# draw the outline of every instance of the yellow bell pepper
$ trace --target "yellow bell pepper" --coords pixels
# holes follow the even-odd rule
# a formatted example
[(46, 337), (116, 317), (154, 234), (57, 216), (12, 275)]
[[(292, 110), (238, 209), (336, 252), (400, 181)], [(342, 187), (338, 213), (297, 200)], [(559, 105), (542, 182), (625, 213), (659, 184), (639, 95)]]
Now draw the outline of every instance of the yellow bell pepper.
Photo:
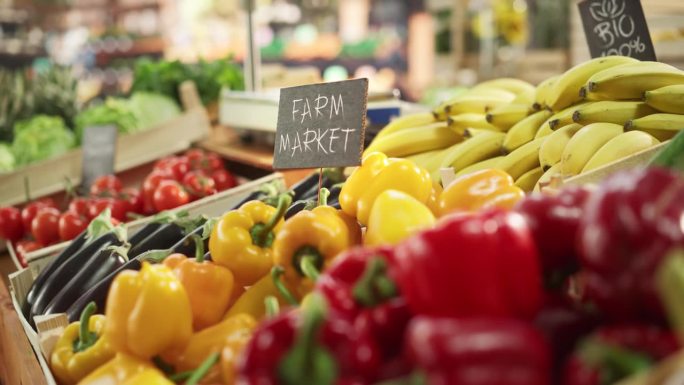
[(386, 190), (376, 198), (370, 213), (369, 221), (366, 232), (364, 242), (365, 245), (392, 245), (397, 243), (420, 230), (433, 227), (435, 222), (435, 217), (431, 211), (427, 206), (406, 193), (395, 190)]
[(439, 216), (439, 197), (443, 191), (442, 185), (438, 182), (433, 180), (432, 185), (432, 191), (430, 197), (427, 202), (427, 206), (435, 216)]
[[(295, 305), (298, 301), (296, 287), (291, 283), (281, 279), (282, 269), (274, 269), (271, 275), (267, 275), (248, 288), (237, 300), (230, 308), (223, 318), (226, 319), (241, 314), (247, 314), (257, 320), (263, 319), (266, 312), (264, 301), (268, 296), (275, 296), (281, 306), (290, 305)], [(283, 293), (289, 293), (294, 296), (290, 298), (283, 297)], [(276, 284), (284, 284), (284, 290), (279, 290)]]
[(246, 314), (238, 314), (238, 315), (225, 319), (219, 323), (196, 333), (192, 336), (184, 349), (167, 353), (163, 355), (164, 361), (173, 364), (175, 371), (185, 371), (194, 369), (201, 365), (203, 361), (212, 354), (221, 352), (229, 339), (236, 335), (250, 335), (257, 324), (256, 320), (252, 317)]
[(432, 193), (432, 182), (428, 171), (418, 166), (406, 159), (390, 158), (378, 151), (365, 155), (362, 161), (362, 165), (356, 168), (345, 183), (340, 193), (339, 200), (342, 210), (347, 214), (356, 218), (362, 225), (367, 225), (373, 203), (379, 194), (388, 189), (398, 190), (412, 196), (422, 203), (428, 202)]
[(91, 372), (114, 357), (115, 352), (107, 339), (102, 337), (102, 333), (105, 322), (105, 316), (92, 314), (97, 310), (94, 302), (89, 304), (83, 311), (80, 320), (68, 325), (56, 343), (50, 358), (50, 368), (60, 384), (65, 385), (75, 384)]
[(209, 242), (209, 249), (213, 262), (226, 267), (232, 271), (236, 280), (236, 286), (250, 286), (267, 274), (273, 265), (272, 243), (283, 224), (283, 216), (290, 204), (292, 199), (289, 195), (284, 194), (279, 197), (278, 209), (259, 201), (251, 201), (244, 204), (239, 209), (230, 211), (224, 214), (213, 228)]
[[(310, 211), (306, 210), (298, 213), (286, 221), (281, 230), (276, 236), (273, 246), (274, 254), (274, 263), (283, 269), (285, 280), (292, 282), (299, 282), (298, 286), (301, 295), (305, 294), (311, 287), (319, 272), (323, 270), (337, 255), (355, 244), (361, 239), (359, 226), (357, 222), (344, 218), (344, 213), (332, 207), (323, 205), (317, 207)], [(302, 279), (307, 277), (311, 280)]]
[(220, 363), (222, 379), (223, 384), (228, 385), (233, 385), (236, 383), (238, 371), (238, 359), (245, 347), (251, 339), (253, 332), (252, 330), (243, 329), (239, 332), (237, 332), (228, 337), (222, 350), (221, 354)]
[(148, 361), (122, 353), (118, 353), (114, 358), (91, 373), (77, 384), (80, 385), (174, 385), (174, 383), (166, 378), (163, 373)]
[(510, 209), (525, 196), (524, 191), (515, 185), (513, 178), (504, 171), (497, 169), (485, 169), (459, 176), (446, 187), (439, 197), (439, 206), (440, 216), (457, 211), (475, 211), (486, 208), (495, 207), (506, 209)]
[(183, 348), (192, 334), (192, 313), (188, 296), (180, 281), (169, 268), (163, 265), (152, 265), (144, 261), (140, 271), (124, 271), (118, 274), (111, 285), (108, 295), (105, 315), (107, 319), (105, 326), (104, 335), (112, 344), (115, 350), (131, 354), (144, 359), (148, 359), (169, 349)]
[(194, 330), (201, 330), (215, 324), (220, 321), (228, 308), (234, 287), (234, 275), (228, 268), (209, 261), (204, 260), (204, 254), (202, 249), (195, 258), (188, 258), (182, 254), (173, 254), (165, 258), (163, 264), (173, 270), (188, 294), (192, 311)]

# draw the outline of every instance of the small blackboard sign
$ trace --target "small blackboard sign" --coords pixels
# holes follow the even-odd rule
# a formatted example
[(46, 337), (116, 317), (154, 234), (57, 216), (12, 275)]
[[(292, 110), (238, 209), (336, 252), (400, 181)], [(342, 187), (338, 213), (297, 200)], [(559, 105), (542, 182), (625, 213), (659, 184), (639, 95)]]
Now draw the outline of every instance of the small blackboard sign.
[(578, 5), (586, 37), (592, 58), (615, 55), (632, 57), (641, 60), (656, 61), (655, 52), (643, 11), (640, 0), (582, 0)]
[(368, 83), (366, 78), (345, 81), (308, 85), (281, 89), (280, 95), (273, 165), (274, 169), (337, 167), (359, 165), (361, 161), (366, 122)]
[(82, 185), (84, 189), (88, 189), (94, 180), (98, 177), (103, 175), (112, 174), (114, 170), (115, 152), (118, 132), (117, 127), (113, 125), (99, 126), (86, 127), (83, 133), (82, 144)]

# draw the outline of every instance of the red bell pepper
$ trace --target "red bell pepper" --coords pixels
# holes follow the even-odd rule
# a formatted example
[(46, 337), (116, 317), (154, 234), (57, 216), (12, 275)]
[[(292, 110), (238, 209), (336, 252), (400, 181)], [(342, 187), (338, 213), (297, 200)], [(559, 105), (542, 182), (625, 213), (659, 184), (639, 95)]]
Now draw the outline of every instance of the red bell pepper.
[(576, 269), (578, 264), (575, 244), (580, 221), (584, 212), (584, 204), (592, 189), (582, 186), (570, 186), (563, 189), (556, 195), (538, 194), (533, 194), (518, 202), (514, 209), (523, 215), (531, 231), (539, 252), (541, 264), (545, 272)]
[(583, 271), (576, 281), (584, 298), (592, 302), (609, 317), (618, 320), (664, 320), (664, 312), (655, 287), (655, 272), (668, 250), (678, 246), (684, 246), (684, 228), (681, 221), (684, 216), (684, 178), (675, 172), (666, 169), (650, 168), (617, 173), (605, 180), (588, 200), (585, 207), (585, 215), (581, 223), (578, 235), (581, 267)]
[(458, 213), (445, 218), (436, 228), (419, 233), (396, 246), (393, 260), (390, 264), (390, 273), (413, 312), (419, 314), (454, 317), (475, 316), (509, 316), (531, 319), (540, 307), (542, 300), (540, 270), (537, 254), (531, 234), (522, 216), (517, 213), (494, 210), (480, 213)]
[(563, 385), (598, 385), (611, 384), (647, 368), (655, 362), (677, 352), (680, 346), (675, 334), (670, 331), (647, 325), (619, 325), (604, 327), (598, 330), (585, 340), (568, 360), (566, 364), (563, 381)]
[(264, 384), (283, 385), (316, 384), (324, 385), (362, 383), (374, 380), (381, 363), (379, 348), (367, 329), (356, 328), (346, 317), (337, 316), (326, 307), (324, 297), (314, 293), (312, 299), (300, 310), (290, 310), (264, 322), (255, 332), (243, 353), (243, 358), (239, 366), (239, 384)]
[(543, 337), (528, 323), (514, 319), (498, 318), (480, 318), (454, 319), (425, 317), (421, 316), (413, 320), (408, 328), (407, 343), (408, 354), (419, 370), (423, 372), (427, 385), (548, 385), (550, 376), (549, 352)]

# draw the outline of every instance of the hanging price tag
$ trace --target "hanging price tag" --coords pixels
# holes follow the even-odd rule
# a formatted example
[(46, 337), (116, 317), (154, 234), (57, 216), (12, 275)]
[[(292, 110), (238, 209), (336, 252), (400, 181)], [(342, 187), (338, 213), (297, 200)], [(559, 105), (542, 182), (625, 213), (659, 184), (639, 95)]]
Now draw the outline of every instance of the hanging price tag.
[(582, 0), (578, 5), (587, 41), (592, 58), (614, 55), (627, 56), (642, 60), (655, 61), (656, 57), (654, 47), (651, 39), (640, 0)]
[(118, 133), (117, 127), (113, 125), (99, 126), (86, 127), (83, 133), (82, 146), (82, 151), (83, 155), (82, 162), (82, 185), (84, 189), (88, 189), (94, 180), (100, 176), (114, 173), (114, 166), (116, 145)]
[(355, 79), (355, 80), (318, 84), (281, 89), (280, 95), (273, 165), (274, 169), (286, 169), (355, 166), (361, 163), (365, 131), (367, 107), (368, 79)]

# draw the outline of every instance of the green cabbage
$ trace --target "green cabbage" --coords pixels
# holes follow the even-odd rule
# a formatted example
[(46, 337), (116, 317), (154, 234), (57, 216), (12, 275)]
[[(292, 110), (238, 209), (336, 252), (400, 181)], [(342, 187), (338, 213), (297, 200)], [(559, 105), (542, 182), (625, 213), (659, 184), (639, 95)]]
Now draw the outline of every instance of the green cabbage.
[(108, 98), (105, 103), (85, 109), (76, 116), (76, 133), (79, 143), (82, 139), (83, 133), (86, 127), (93, 126), (116, 125), (118, 129), (119, 133), (130, 133), (138, 131), (140, 127), (139, 123), (133, 108), (128, 100), (119, 98)]
[(17, 166), (25, 165), (34, 162), (54, 157), (65, 153), (75, 145), (75, 139), (73, 134), (66, 126), (62, 118), (57, 116), (37, 115), (30, 119), (17, 122), (14, 127), (14, 140), (12, 144), (12, 149), (16, 162)]
[(181, 111), (179, 107), (174, 100), (166, 96), (159, 94), (147, 92), (135, 92), (130, 99), (129, 104), (136, 117), (141, 128), (150, 128), (156, 125), (167, 121), (180, 115)]
[(16, 164), (15, 158), (11, 150), (10, 144), (6, 143), (0, 143), (0, 172), (8, 172), (12, 171), (15, 167), (15, 162)]

